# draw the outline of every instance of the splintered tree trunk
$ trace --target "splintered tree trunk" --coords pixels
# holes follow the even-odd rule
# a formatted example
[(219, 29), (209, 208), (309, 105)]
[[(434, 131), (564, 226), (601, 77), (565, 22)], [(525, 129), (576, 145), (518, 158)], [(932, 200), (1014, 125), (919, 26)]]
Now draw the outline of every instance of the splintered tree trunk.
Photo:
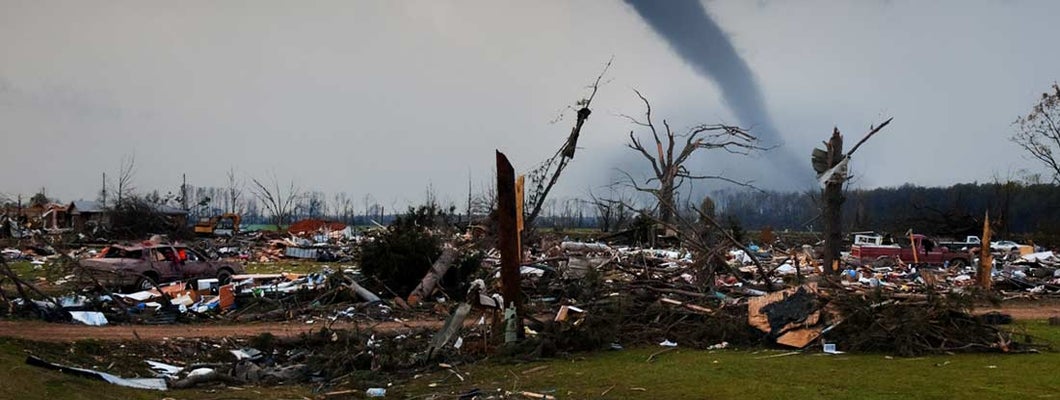
[(415, 305), (419, 304), (421, 300), (431, 295), (448, 270), (456, 260), (459, 253), (457, 249), (448, 244), (446, 244), (441, 255), (433, 264), (431, 268), (424, 277), (419, 284), (408, 297), (407, 302), (411, 305)]
[(520, 269), (521, 251), (519, 243), (519, 236), (517, 223), (516, 194), (514, 169), (504, 154), (498, 151), (496, 155), (498, 210), (498, 248), (501, 254), (501, 271), (502, 293), (506, 309), (515, 309), (515, 325), (513, 329), (516, 335), (521, 338), (523, 330), (521, 318), (522, 314), (521, 306)]
[(986, 290), (990, 290), (992, 285), (992, 271), (993, 261), (990, 244), (992, 233), (990, 228), (989, 213), (987, 212), (984, 219), (983, 231), (980, 249), (980, 261), (977, 272), (977, 276), (980, 287)]
[[(840, 256), (842, 239), (841, 216), (842, 205), (845, 199), (842, 193), (843, 179), (835, 179), (827, 182), (823, 191), (823, 205), (824, 231), (825, 241), (823, 259), (824, 263), (823, 268), (825, 272), (835, 274), (839, 272), (838, 263)], [(835, 167), (843, 160), (843, 139), (837, 128), (828, 143), (828, 168)]]

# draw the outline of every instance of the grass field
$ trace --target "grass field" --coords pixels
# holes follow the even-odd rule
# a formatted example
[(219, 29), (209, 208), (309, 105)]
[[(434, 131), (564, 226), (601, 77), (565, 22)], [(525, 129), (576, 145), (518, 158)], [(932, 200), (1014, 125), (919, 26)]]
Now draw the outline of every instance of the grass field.
[[(824, 398), (881, 399), (925, 398), (929, 399), (974, 398), (979, 399), (1060, 398), (1060, 352), (1016, 355), (988, 354), (939, 355), (914, 358), (891, 357), (883, 354), (827, 355), (811, 352), (796, 355), (768, 358), (787, 351), (766, 349), (732, 349), (712, 351), (677, 349), (657, 355), (652, 363), (646, 360), (661, 348), (648, 347), (618, 351), (576, 354), (571, 357), (524, 363), (487, 361), (455, 368), (466, 381), (439, 367), (412, 379), (395, 379), (387, 398), (450, 398), (476, 388), (488, 394), (525, 391), (548, 394), (565, 399), (660, 399), (763, 398), (813, 399)], [(249, 398), (260, 399), (321, 398), (312, 386), (214, 388), (174, 391), (162, 393), (129, 389), (24, 365), (27, 349), (46, 349), (54, 355), (55, 346), (80, 347), (73, 344), (48, 345), (0, 338), (0, 398), (63, 400), (68, 399), (220, 399)], [(1060, 327), (1049, 326), (1043, 321), (1021, 321), (1031, 335), (1060, 344)], [(106, 369), (109, 360), (107, 354), (85, 357), (83, 367)], [(337, 387), (328, 390), (355, 390), (363, 394), (363, 387)]]
[[(1060, 354), (1052, 353), (1029, 355), (975, 354), (935, 356), (915, 358), (888, 357), (882, 354), (830, 355), (811, 353), (783, 357), (769, 358), (786, 352), (771, 350), (726, 350), (714, 351), (676, 350), (659, 355), (654, 362), (647, 362), (648, 357), (660, 349), (642, 348), (625, 351), (602, 353), (572, 360), (540, 362), (523, 365), (478, 365), (467, 368), (469, 382), (461, 382), (449, 373), (437, 373), (411, 383), (407, 389), (410, 395), (441, 394), (458, 394), (474, 388), (490, 391), (527, 391), (574, 399), (606, 398), (617, 399), (728, 399), (732, 398), (785, 399), (847, 398), (852, 399), (898, 399), (913, 398), (936, 399), (971, 398), (982, 399), (1037, 398), (1057, 398), (1060, 379), (1056, 372), (1060, 364)], [(443, 381), (434, 388), (429, 386), (431, 381)], [(535, 371), (540, 365), (548, 368)]]

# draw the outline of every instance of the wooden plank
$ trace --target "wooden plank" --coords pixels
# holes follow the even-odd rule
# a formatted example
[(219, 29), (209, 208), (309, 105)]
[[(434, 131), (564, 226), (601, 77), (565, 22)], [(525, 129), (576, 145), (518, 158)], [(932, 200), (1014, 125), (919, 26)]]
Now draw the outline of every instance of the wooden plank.
[(791, 330), (777, 338), (776, 343), (802, 349), (818, 338), (821, 334), (823, 327), (815, 327), (813, 328), (807, 328)]
[(752, 326), (762, 331), (767, 333), (771, 331), (767, 315), (760, 310), (770, 304), (781, 301), (793, 294), (800, 288), (804, 288), (813, 295), (817, 293), (817, 283), (808, 283), (808, 284), (752, 298), (748, 299), (748, 323)]

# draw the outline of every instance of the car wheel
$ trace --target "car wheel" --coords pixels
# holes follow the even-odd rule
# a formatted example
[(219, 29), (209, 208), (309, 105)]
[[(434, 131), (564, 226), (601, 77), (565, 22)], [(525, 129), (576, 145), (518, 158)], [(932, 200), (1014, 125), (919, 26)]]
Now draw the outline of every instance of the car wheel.
[(138, 279), (135, 285), (136, 289), (143, 291), (154, 289), (157, 285), (154, 279), (151, 276), (145, 275)]
[(231, 272), (227, 269), (223, 269), (218, 272), (217, 278), (220, 285), (225, 285), (231, 282), (231, 278), (232, 276)]

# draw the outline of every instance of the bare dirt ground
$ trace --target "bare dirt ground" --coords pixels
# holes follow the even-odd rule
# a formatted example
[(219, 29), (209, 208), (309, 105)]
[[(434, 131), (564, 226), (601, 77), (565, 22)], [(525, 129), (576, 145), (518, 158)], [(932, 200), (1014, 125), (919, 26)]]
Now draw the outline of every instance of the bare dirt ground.
[[(39, 341), (64, 342), (87, 339), (106, 340), (160, 340), (165, 338), (224, 337), (245, 337), (268, 333), (281, 337), (289, 337), (319, 330), (327, 326), (324, 322), (318, 321), (312, 324), (301, 322), (273, 322), (257, 323), (146, 325), (124, 325), (97, 327), (30, 320), (0, 320), (0, 337), (8, 337)], [(981, 307), (974, 310), (978, 314), (996, 311), (1012, 315), (1016, 320), (1045, 319), (1053, 317), (1060, 317), (1060, 301), (1017, 302), (1004, 304), (1000, 307)], [(444, 322), (440, 320), (411, 320), (402, 322), (339, 322), (330, 326), (335, 329), (370, 329), (377, 332), (392, 332), (404, 329), (440, 329)], [(478, 318), (468, 318), (465, 325), (474, 323)]]
[[(160, 340), (166, 338), (225, 337), (244, 337), (267, 333), (280, 337), (289, 337), (312, 331), (318, 331), (326, 327), (325, 323), (318, 321), (312, 325), (301, 322), (285, 322), (217, 324), (130, 325), (103, 326), (99, 327), (58, 323), (30, 320), (2, 320), (0, 324), (0, 337), (8, 337), (39, 341), (64, 342), (87, 339), (106, 340)], [(334, 329), (369, 329), (379, 332), (391, 332), (406, 329), (416, 329), (425, 328), (440, 329), (444, 321), (432, 320), (418, 320), (401, 322), (361, 322), (357, 324), (350, 322), (341, 322), (330, 325)]]
[(979, 314), (996, 311), (1008, 314), (1017, 320), (1040, 319), (1047, 319), (1053, 317), (1060, 317), (1060, 302), (1052, 300), (1037, 302), (1022, 302), (1010, 304), (1004, 304), (1000, 307), (988, 307), (976, 308), (975, 312)]

